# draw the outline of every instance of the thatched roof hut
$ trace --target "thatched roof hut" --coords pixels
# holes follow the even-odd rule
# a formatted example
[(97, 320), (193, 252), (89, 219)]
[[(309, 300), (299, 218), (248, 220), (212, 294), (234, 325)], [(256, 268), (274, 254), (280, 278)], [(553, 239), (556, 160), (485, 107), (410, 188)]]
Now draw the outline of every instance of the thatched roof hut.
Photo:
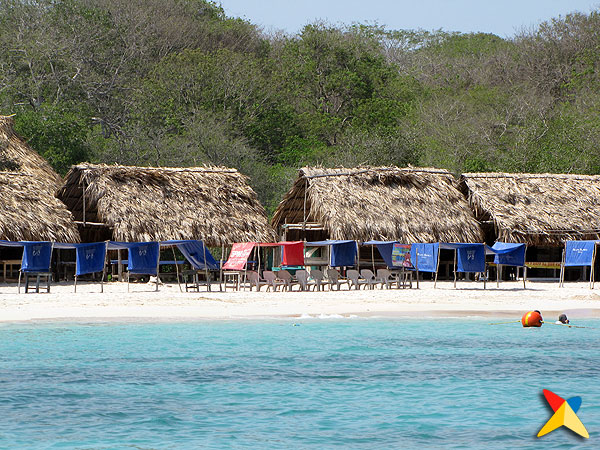
[(8, 116), (0, 116), (0, 171), (4, 171), (18, 173), (24, 173), (32, 175), (50, 192), (56, 191), (62, 184), (62, 179), (52, 168), (50, 164), (41, 156), (37, 152), (30, 148), (24, 140), (14, 132), (14, 121), (12, 117)]
[(23, 240), (65, 242), (79, 242), (79, 235), (71, 214), (64, 205), (52, 193), (48, 191), (46, 182), (33, 175), (17, 173), (0, 172), (0, 239), (15, 241)]
[(273, 226), (304, 231), (322, 229), (331, 239), (351, 239), (363, 241), (374, 239), (387, 240), (398, 240), (405, 243), (422, 242), (481, 242), (483, 237), (479, 225), (475, 219), (464, 197), (456, 188), (453, 176), (447, 170), (391, 167), (342, 169), (306, 168), (300, 169), (298, 177), (277, 208), (272, 221)]
[(493, 228), (493, 232), (498, 240), (506, 242), (525, 243), (538, 246), (556, 246), (568, 239), (600, 239), (600, 176), (556, 174), (467, 173), (462, 175), (460, 183), (476, 216), (483, 224)]
[(110, 230), (110, 238), (122, 241), (144, 241), (178, 239), (199, 239), (211, 246), (227, 245), (235, 242), (254, 241), (273, 241), (275, 236), (256, 194), (248, 184), (247, 179), (236, 170), (221, 167), (165, 168), (136, 167), (82, 164), (72, 167), (66, 177), (65, 184), (57, 194), (73, 214), (76, 221)]

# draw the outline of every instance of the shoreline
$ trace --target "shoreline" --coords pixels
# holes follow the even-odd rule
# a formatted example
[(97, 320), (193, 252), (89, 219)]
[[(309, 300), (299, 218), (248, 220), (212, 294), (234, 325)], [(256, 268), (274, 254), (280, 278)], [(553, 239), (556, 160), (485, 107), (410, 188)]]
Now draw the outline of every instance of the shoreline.
[(524, 312), (538, 308), (547, 319), (553, 319), (564, 311), (571, 319), (600, 318), (600, 290), (590, 290), (588, 282), (572, 282), (559, 289), (556, 282), (528, 282), (527, 289), (522, 290), (520, 282), (503, 282), (498, 289), (494, 283), (489, 283), (485, 291), (481, 282), (460, 282), (455, 290), (452, 282), (438, 282), (438, 288), (433, 288), (433, 281), (420, 282), (420, 289), (365, 290), (310, 292), (268, 292), (244, 291), (180, 292), (177, 284), (161, 285), (158, 292), (153, 291), (154, 285), (133, 283), (128, 294), (126, 283), (109, 283), (104, 285), (104, 293), (100, 293), (100, 283), (78, 283), (78, 292), (74, 294), (71, 283), (52, 284), (50, 293), (17, 293), (16, 284), (0, 284), (0, 322), (75, 321), (143, 321), (250, 320), (328, 318), (446, 318), (450, 317), (463, 318), (475, 317), (520, 319)]

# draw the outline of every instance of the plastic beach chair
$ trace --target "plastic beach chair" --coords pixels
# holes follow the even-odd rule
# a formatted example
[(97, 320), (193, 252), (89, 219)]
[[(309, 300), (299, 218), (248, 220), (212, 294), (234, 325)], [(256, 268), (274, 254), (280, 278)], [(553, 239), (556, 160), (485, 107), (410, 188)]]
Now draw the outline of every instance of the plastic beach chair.
[(247, 278), (250, 284), (250, 291), (252, 291), (252, 286), (256, 286), (257, 293), (259, 291), (260, 291), (261, 286), (270, 284), (264, 279), (260, 277), (259, 273), (256, 271), (248, 271), (247, 274)]
[(382, 284), (382, 289), (384, 285), (389, 290), (395, 283), (398, 287), (398, 278), (393, 276), (391, 272), (387, 269), (377, 269), (377, 274), (376, 279), (377, 277), (378, 282)]
[(353, 285), (357, 290), (362, 286), (368, 284), (368, 281), (362, 278), (361, 279), (360, 273), (357, 271), (359, 270), (349, 269), (346, 273), (348, 279), (349, 279), (351, 284), (350, 289)]
[(362, 269), (360, 272), (361, 276), (365, 281), (366, 287), (367, 285), (370, 289), (374, 289), (375, 285), (379, 283), (372, 271), (368, 269)]
[(292, 287), (295, 285), (299, 285), (299, 281), (294, 281), (291, 274), (286, 270), (281, 270), (277, 272), (277, 279), (283, 281), (284, 283), (284, 288), (288, 290), (288, 291), (292, 291)]
[(275, 292), (279, 286), (285, 286), (285, 281), (278, 279), (276, 275), (273, 271), (264, 271), (263, 273), (263, 277), (267, 283), (267, 290), (268, 292), (270, 288)]
[(312, 269), (310, 273), (311, 278), (314, 280), (314, 284), (317, 291), (324, 291), (325, 285), (330, 285), (330, 281), (324, 280), (324, 272), (318, 269)]
[(350, 290), (350, 280), (346, 278), (342, 278), (338, 270), (334, 268), (327, 268), (327, 274), (329, 281), (332, 290), (335, 285), (337, 288), (337, 290), (340, 290), (342, 284), (347, 284)]
[(307, 271), (303, 269), (301, 270), (297, 270), (295, 274), (299, 284), (301, 290), (304, 291), (309, 291), (312, 286), (316, 287), (316, 283), (314, 279), (309, 279), (309, 275)]

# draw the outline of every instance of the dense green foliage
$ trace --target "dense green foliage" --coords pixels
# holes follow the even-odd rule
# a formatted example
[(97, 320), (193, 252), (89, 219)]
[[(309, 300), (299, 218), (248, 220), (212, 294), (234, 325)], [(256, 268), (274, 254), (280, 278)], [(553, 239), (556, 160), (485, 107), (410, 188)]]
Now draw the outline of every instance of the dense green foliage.
[(414, 165), (447, 168), (457, 173), (468, 171), (511, 171), (600, 173), (600, 11), (571, 14), (542, 24), (536, 29), (505, 40), (495, 35), (398, 30), (362, 25), (335, 27), (321, 22), (306, 26), (299, 35), (265, 34), (247, 21), (227, 17), (218, 5), (202, 0), (3, 0), (0, 4), (0, 114), (15, 114), (18, 131), (62, 174), (74, 163), (86, 160), (120, 164), (184, 166), (210, 164), (233, 166), (245, 173), (269, 210), (274, 208), (299, 167), (308, 163), (328, 166), (381, 165)]

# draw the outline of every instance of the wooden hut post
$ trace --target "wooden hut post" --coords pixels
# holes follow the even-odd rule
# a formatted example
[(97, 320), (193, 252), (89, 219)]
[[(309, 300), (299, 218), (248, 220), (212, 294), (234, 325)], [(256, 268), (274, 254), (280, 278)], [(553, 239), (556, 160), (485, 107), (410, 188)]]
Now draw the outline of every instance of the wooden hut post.
[[(526, 277), (527, 273), (526, 264), (523, 269), (523, 288), (526, 289)], [(524, 258), (525, 260), (527, 249), (527, 245), (525, 245), (525, 254)], [(518, 268), (517, 270), (517, 275), (518, 273)]]
[(176, 270), (176, 274), (178, 285), (180, 292), (182, 292), (182, 288), (181, 286), (179, 273), (177, 261), (176, 256), (174, 249), (174, 246), (171, 247), (175, 265)]
[(503, 265), (499, 264), (497, 266), (497, 288), (499, 288), (499, 283), (501, 275), (502, 270), (502, 266)]
[(122, 279), (123, 273), (123, 269), (122, 258), (121, 249), (119, 249), (117, 250), (118, 258), (118, 276), (119, 282), (123, 281)]
[(415, 253), (416, 255), (416, 262), (415, 260), (416, 266), (415, 265), (416, 270), (416, 285), (418, 290), (419, 288), (419, 276), (418, 259), (418, 247)]
[(440, 250), (438, 246), (438, 252), (436, 269), (434, 283), (434, 288), (438, 287), (437, 286), (437, 282), (439, 269), (440, 259)]
[(207, 264), (206, 259), (206, 246), (204, 242), (202, 242), (203, 246), (204, 261), (205, 269), (205, 274), (207, 286), (207, 290), (210, 291), (211, 291), (211, 286), (209, 278), (209, 273)]
[(561, 260), (561, 265), (559, 281), (559, 287), (564, 287), (565, 264), (565, 254), (566, 250), (564, 249), (563, 248)]
[(159, 280), (160, 254), (160, 242), (159, 244), (159, 251), (157, 263), (156, 270), (156, 286), (155, 291), (158, 291), (159, 281), (161, 280)]
[(592, 262), (590, 270), (591, 274), (590, 275), (590, 289), (593, 289), (594, 287), (595, 278), (594, 275), (594, 268), (596, 255), (597, 249), (597, 244), (595, 244), (593, 253)]
[(375, 274), (375, 270), (374, 253), (374, 246), (372, 243), (371, 248), (372, 264), (372, 269), (374, 274)]
[(454, 288), (456, 288), (457, 278), (457, 249), (455, 249), (454, 258)]

